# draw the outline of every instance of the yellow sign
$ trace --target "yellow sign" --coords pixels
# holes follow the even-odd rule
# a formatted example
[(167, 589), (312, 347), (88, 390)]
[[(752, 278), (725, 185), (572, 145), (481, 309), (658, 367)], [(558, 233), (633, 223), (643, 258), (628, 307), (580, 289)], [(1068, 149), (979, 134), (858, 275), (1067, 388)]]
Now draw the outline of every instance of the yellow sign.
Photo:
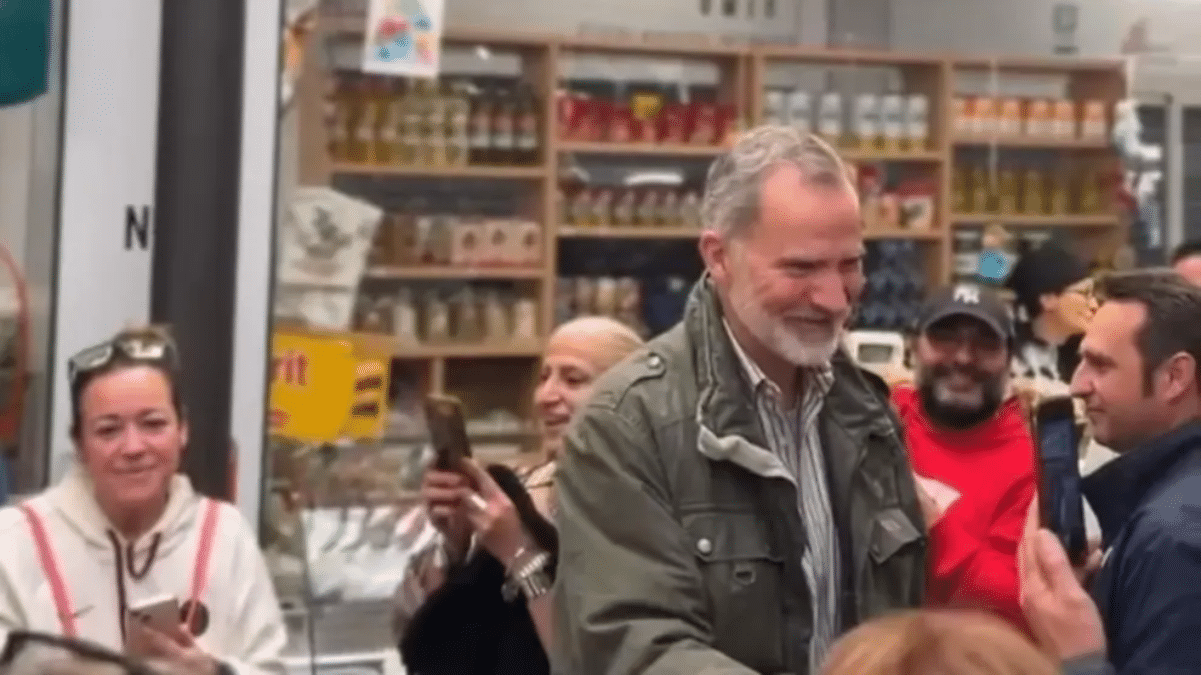
[(269, 424), (272, 434), (304, 442), (320, 443), (344, 440), (376, 439), (382, 436), (387, 415), (388, 378), (391, 355), (357, 345), (352, 334), (313, 335), (298, 331), (278, 330), (273, 337), (271, 390)]

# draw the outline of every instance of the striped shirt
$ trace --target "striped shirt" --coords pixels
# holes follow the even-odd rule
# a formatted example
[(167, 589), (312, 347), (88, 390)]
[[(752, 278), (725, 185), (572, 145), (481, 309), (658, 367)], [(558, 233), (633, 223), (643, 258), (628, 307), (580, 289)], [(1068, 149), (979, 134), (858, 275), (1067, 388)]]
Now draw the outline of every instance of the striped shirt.
[(779, 458), (790, 475), (796, 477), (799, 510), (808, 545), (802, 553), (802, 565), (810, 591), (813, 614), (813, 629), (809, 649), (810, 673), (818, 673), (826, 655), (838, 632), (841, 594), (840, 554), (826, 476), (826, 468), (817, 421), (825, 397), (833, 383), (831, 367), (799, 369), (803, 396), (799, 405), (788, 407), (779, 389), (745, 353), (731, 333), (730, 339), (752, 386), (756, 412), (770, 450)]

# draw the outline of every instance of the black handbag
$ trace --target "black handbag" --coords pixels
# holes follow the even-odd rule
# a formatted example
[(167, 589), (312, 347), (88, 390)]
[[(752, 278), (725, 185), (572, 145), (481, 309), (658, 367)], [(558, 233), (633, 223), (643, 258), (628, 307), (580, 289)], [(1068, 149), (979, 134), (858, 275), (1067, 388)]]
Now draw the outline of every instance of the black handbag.
[[(444, 584), (429, 597), (412, 617), (397, 647), (409, 675), (550, 675), (549, 661), (529, 615), (524, 597), (507, 603), (500, 592), (505, 580), (504, 564), (480, 548), (459, 568), (449, 570)], [(554, 570), (558, 552), (558, 537), (553, 525), (538, 512), (518, 476), (508, 467), (492, 465), (485, 469), (512, 502), (527, 532), (537, 545), (551, 555), (550, 569)]]

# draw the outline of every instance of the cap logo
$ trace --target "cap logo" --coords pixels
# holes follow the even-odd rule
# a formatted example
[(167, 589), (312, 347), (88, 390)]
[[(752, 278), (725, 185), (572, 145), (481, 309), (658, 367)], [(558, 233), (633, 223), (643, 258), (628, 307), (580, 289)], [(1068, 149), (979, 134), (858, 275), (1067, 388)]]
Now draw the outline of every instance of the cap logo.
[(981, 300), (979, 288), (971, 285), (958, 285), (953, 290), (952, 296), (955, 301), (966, 304), (979, 304)]

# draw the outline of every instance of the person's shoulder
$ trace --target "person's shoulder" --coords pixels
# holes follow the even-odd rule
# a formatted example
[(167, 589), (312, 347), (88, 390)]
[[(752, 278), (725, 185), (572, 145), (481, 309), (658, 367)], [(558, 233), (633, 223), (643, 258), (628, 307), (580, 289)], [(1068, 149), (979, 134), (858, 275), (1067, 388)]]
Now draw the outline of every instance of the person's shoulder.
[(682, 342), (682, 336), (677, 328), (655, 338), (601, 375), (594, 385), (588, 408), (615, 411), (629, 411), (647, 405), (648, 400), (662, 403), (661, 396), (668, 390), (679, 389), (671, 384), (679, 379), (683, 370), (693, 367)]

